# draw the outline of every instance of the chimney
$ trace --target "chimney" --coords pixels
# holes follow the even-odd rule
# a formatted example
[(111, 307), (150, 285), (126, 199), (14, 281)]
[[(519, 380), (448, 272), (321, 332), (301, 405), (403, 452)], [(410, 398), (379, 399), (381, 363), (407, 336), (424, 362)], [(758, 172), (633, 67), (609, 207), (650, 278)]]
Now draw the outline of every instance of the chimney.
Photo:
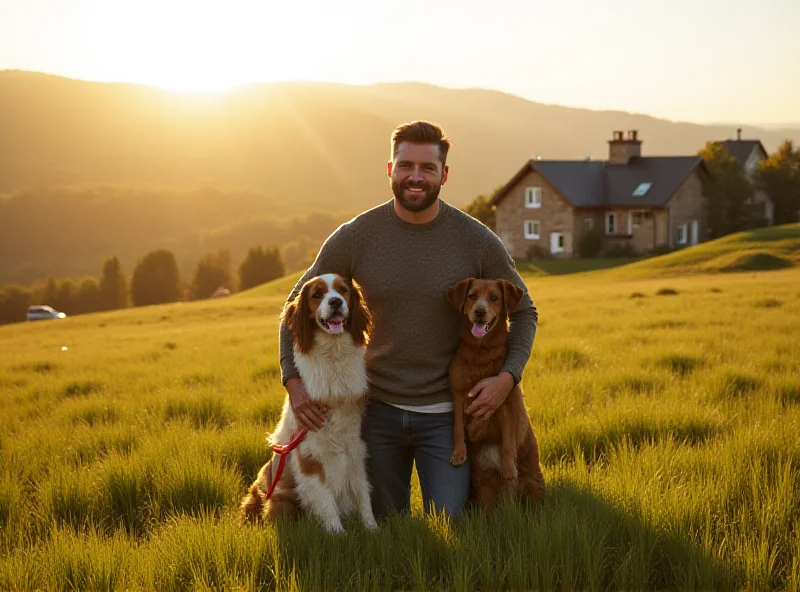
[(742, 128), (737, 128), (737, 141), (741, 141), (741, 136)]
[(623, 132), (618, 130), (613, 132), (613, 139), (609, 141), (609, 164), (627, 164), (632, 158), (641, 156), (641, 140), (638, 139), (638, 130), (629, 130), (627, 138), (624, 137)]

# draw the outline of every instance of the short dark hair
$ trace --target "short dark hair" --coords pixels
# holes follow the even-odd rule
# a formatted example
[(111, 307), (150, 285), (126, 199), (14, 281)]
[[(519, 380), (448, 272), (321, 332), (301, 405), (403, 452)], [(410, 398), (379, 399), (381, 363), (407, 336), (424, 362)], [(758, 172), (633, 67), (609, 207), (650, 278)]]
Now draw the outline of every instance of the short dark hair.
[(451, 145), (450, 140), (446, 137), (442, 128), (437, 124), (427, 121), (418, 120), (416, 121), (405, 123), (395, 128), (391, 136), (391, 157), (393, 159), (399, 145), (403, 142), (409, 142), (415, 144), (438, 144), (442, 163), (445, 164), (448, 152)]

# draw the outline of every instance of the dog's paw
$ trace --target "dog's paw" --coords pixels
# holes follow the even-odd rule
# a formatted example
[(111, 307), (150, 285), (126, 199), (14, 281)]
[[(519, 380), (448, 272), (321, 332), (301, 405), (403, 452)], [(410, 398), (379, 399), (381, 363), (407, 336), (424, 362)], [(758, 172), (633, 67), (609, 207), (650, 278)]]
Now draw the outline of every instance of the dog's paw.
[(240, 505), (240, 510), (239, 517), (241, 523), (251, 522), (255, 522), (261, 519), (262, 514), (264, 507), (264, 497), (261, 493), (257, 485), (253, 484), (247, 496), (242, 501)]
[(374, 517), (375, 516), (370, 516), (364, 519), (364, 524), (365, 528), (369, 531), (375, 531), (378, 529), (378, 525)]
[(466, 446), (463, 444), (461, 444), (456, 446), (452, 455), (450, 461), (453, 466), (459, 466), (463, 465), (466, 460)]
[(516, 482), (518, 476), (517, 467), (513, 464), (504, 463), (501, 471), (501, 475), (505, 483), (506, 482), (511, 481)]
[(324, 526), (327, 533), (332, 534), (336, 534), (345, 533), (345, 529), (341, 523), (329, 523)]

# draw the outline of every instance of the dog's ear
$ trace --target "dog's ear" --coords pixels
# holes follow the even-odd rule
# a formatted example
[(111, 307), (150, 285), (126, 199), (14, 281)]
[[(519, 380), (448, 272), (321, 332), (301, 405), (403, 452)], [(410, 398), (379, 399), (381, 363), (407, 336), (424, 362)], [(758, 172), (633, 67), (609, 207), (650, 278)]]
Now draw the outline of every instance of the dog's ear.
[(352, 335), (355, 344), (359, 346), (363, 346), (368, 342), (372, 329), (372, 317), (364, 299), (361, 287), (353, 278), (350, 282), (351, 291), (350, 296), (350, 310), (348, 322), (348, 330)]
[(504, 296), (504, 301), (506, 310), (509, 315), (516, 309), (524, 297), (525, 291), (513, 283), (505, 280), (500, 280), (499, 282), (502, 287)]
[(308, 281), (301, 289), (293, 300), (285, 306), (284, 310), (281, 317), (281, 322), (285, 324), (292, 334), (294, 342), (301, 353), (308, 353), (313, 345), (315, 327), (310, 308), (308, 304), (308, 292), (310, 284)]
[(447, 295), (451, 304), (460, 311), (462, 311), (469, 289), (474, 278), (468, 278), (463, 280), (462, 280), (448, 288)]

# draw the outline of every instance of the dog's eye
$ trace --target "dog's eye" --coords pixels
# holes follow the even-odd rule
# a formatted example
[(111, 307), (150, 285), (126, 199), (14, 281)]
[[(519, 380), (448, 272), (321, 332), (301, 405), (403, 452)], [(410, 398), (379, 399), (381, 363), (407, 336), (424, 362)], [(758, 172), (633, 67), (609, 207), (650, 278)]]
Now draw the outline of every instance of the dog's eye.
[(473, 301), (477, 299), (477, 294), (475, 293), (471, 293), (473, 294), (469, 294), (468, 298)]
[(312, 298), (314, 299), (318, 299), (322, 298), (322, 294), (320, 291), (316, 291), (312, 294)]
[(343, 295), (348, 293), (348, 289), (345, 287), (343, 287), (339, 289), (339, 293), (343, 294)]
[(495, 302), (499, 299), (498, 298), (496, 295), (492, 294), (491, 296), (490, 294), (490, 301)]

